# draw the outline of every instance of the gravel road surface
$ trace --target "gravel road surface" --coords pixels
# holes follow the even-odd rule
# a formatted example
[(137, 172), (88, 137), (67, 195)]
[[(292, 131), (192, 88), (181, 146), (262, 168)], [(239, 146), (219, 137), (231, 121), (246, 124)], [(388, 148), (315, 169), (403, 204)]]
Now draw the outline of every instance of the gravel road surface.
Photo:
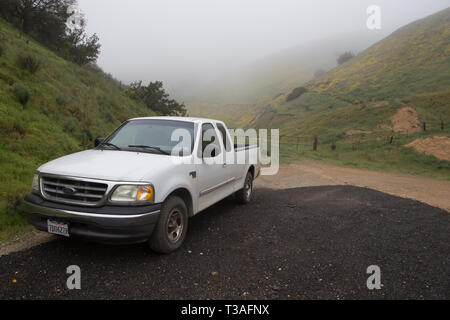
[[(256, 188), (253, 202), (247, 206), (239, 206), (230, 197), (190, 220), (189, 233), (184, 246), (172, 255), (155, 255), (145, 245), (127, 246), (109, 246), (61, 239), (57, 239), (26, 250), (0, 257), (0, 299), (217, 299), (450, 299), (450, 216), (448, 212), (416, 201), (400, 198), (369, 189), (349, 186), (321, 186), (278, 190)], [(368, 290), (366, 268), (371, 265), (378, 265), (381, 269), (382, 289)], [(68, 290), (66, 268), (71, 265), (78, 265), (81, 269), (81, 290)]]

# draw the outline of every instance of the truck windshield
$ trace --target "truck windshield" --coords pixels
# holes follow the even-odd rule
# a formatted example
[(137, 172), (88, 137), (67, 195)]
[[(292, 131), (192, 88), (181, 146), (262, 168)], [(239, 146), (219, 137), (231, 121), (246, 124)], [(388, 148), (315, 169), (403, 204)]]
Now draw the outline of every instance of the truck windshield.
[(194, 144), (194, 124), (189, 122), (169, 120), (145, 119), (127, 121), (107, 138), (98, 148), (106, 148), (114, 150), (130, 151), (170, 155), (182, 155), (186, 156), (191, 154)]

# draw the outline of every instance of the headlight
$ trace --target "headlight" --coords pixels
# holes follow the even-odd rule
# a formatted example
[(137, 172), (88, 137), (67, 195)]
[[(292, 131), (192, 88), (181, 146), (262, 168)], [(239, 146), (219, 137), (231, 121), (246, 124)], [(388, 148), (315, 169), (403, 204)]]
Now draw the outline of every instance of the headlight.
[(133, 203), (153, 202), (154, 198), (154, 188), (150, 185), (122, 185), (117, 187), (113, 193), (110, 199), (112, 202)]
[(38, 194), (40, 194), (40, 189), (39, 174), (35, 174), (33, 178), (32, 187), (32, 192)]

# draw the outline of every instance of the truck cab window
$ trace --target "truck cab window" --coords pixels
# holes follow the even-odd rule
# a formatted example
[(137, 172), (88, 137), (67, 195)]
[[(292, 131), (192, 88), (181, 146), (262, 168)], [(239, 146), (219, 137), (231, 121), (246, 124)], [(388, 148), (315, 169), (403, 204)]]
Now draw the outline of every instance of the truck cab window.
[(208, 123), (202, 125), (202, 142), (201, 140), (202, 146), (202, 156), (205, 158), (215, 157), (221, 154), (221, 149), (219, 141), (215, 130), (212, 124)]

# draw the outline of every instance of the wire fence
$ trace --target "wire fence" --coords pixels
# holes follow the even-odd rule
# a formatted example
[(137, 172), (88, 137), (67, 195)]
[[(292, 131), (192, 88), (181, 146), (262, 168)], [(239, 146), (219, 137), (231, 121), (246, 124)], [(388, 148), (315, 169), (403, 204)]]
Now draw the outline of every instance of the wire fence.
[[(347, 143), (350, 144), (353, 150), (357, 150), (360, 144), (366, 141), (365, 136), (354, 136), (353, 141), (352, 140), (352, 135), (347, 135), (346, 133), (328, 135), (324, 136), (310, 135), (279, 135), (279, 147), (284, 146), (290, 151), (294, 151), (298, 153), (302, 151), (316, 151), (320, 148), (329, 148), (334, 151), (338, 149), (337, 142), (346, 137), (348, 138)], [(393, 145), (396, 141), (400, 140), (401, 136), (407, 136), (415, 132), (396, 132), (393, 131), (377, 138), (379, 141), (383, 141), (387, 144)], [(446, 124), (444, 121), (440, 121), (437, 125), (433, 122), (434, 133), (437, 129), (442, 132), (446, 131)], [(420, 131), (425, 132), (429, 132), (430, 128), (427, 122), (421, 122)], [(262, 141), (270, 152), (272, 145), (270, 135), (269, 135), (266, 141)]]

